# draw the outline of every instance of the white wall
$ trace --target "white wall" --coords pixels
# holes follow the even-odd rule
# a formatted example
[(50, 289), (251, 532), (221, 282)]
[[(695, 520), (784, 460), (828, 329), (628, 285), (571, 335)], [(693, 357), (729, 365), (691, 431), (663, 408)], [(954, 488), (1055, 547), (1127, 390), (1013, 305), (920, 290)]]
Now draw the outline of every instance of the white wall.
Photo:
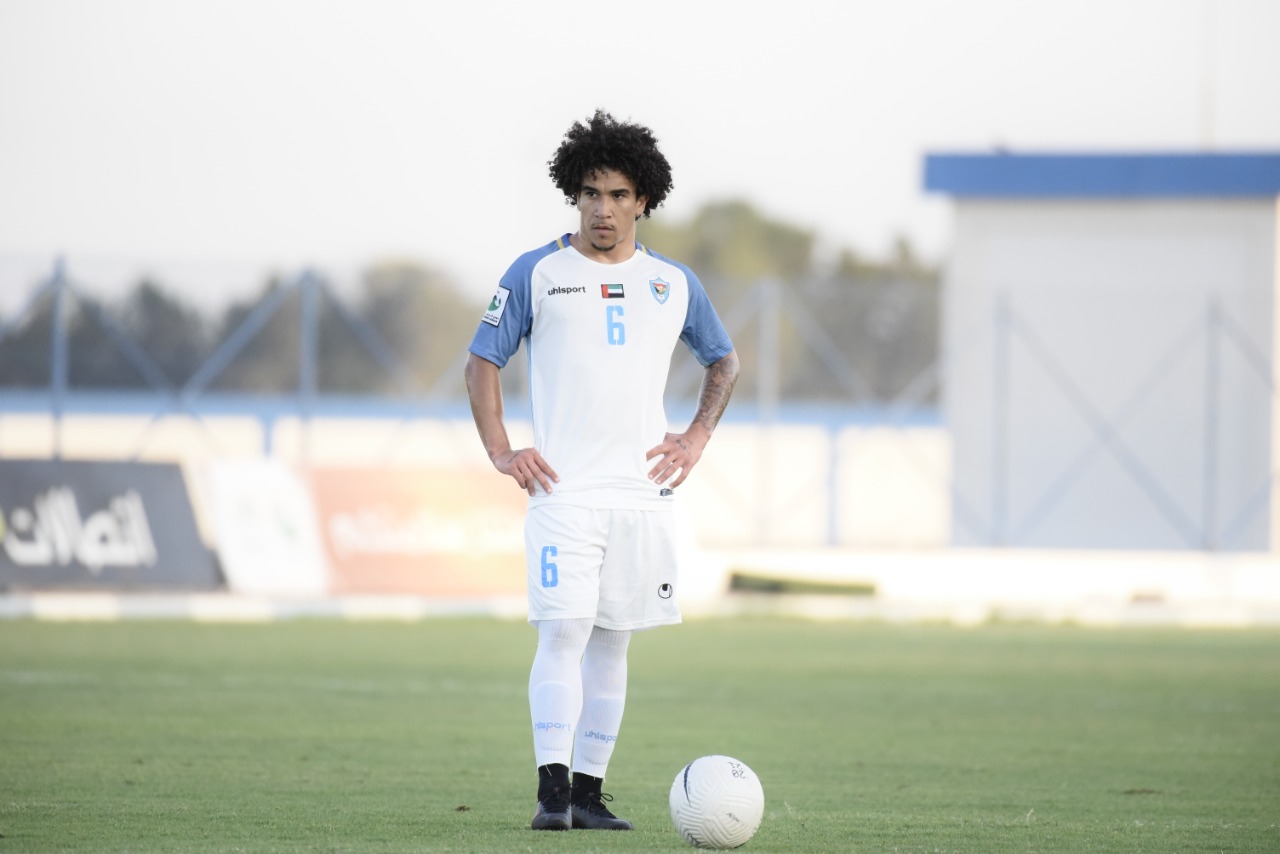
[(1276, 206), (1273, 200), (1061, 201), (959, 199), (955, 248), (945, 280), (944, 419), (953, 441), (955, 491), (952, 532), (955, 545), (1177, 549), (1212, 547), (1252, 550), (1271, 549), (1272, 399), (1270, 373), (1275, 346)]

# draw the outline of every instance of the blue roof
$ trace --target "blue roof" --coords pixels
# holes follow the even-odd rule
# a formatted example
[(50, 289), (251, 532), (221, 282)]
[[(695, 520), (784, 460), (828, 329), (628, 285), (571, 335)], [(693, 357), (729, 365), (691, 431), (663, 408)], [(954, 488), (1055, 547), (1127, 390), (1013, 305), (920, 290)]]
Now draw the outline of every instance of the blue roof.
[(1274, 197), (1280, 195), (1280, 152), (1256, 152), (1248, 153), (1217, 153), (1109, 154), (933, 153), (925, 156), (924, 189), (960, 197), (1022, 198), (1213, 197)]

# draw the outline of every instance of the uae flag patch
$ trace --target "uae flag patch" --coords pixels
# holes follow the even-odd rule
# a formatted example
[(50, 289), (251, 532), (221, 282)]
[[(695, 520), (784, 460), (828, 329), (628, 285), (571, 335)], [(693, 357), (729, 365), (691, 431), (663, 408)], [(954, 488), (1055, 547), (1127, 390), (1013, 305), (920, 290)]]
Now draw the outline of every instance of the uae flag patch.
[(624, 286), (620, 283), (615, 284), (600, 284), (602, 299), (624, 298)]

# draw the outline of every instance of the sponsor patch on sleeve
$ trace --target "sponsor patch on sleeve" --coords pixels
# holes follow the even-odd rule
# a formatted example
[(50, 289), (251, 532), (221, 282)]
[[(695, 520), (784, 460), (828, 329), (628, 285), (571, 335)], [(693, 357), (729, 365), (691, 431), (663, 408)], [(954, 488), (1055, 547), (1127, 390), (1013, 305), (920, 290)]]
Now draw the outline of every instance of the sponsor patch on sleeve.
[(496, 291), (487, 309), (482, 318), (482, 321), (493, 326), (498, 326), (506, 307), (510, 292), (508, 288), (499, 286)]

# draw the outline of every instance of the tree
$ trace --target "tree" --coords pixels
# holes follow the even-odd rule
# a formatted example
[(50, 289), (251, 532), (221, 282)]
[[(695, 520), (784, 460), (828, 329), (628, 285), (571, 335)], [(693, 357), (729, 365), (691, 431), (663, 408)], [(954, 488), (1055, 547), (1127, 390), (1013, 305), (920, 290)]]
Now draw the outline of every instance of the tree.
[(795, 281), (806, 277), (812, 273), (815, 238), (811, 232), (765, 218), (746, 201), (732, 200), (712, 203), (701, 208), (687, 224), (669, 223), (659, 220), (642, 220), (638, 229), (641, 242), (652, 243), (661, 253), (685, 262), (702, 277), (713, 280), (724, 280), (745, 284), (769, 277)]
[(478, 317), (476, 307), (464, 300), (450, 281), (439, 271), (410, 262), (384, 262), (366, 270), (354, 299), (344, 300), (317, 280), (303, 287), (273, 279), (257, 300), (234, 305), (225, 313), (220, 338), (234, 334), (264, 300), (277, 297), (281, 304), (212, 385), (218, 389), (292, 394), (298, 388), (300, 376), (304, 287), (316, 288), (310, 295), (318, 300), (316, 366), (316, 389), (323, 393), (368, 394), (419, 394), (429, 390), (452, 369), (460, 377), (460, 362)]
[(212, 340), (211, 324), (200, 312), (179, 300), (152, 279), (144, 278), (125, 298), (115, 312), (122, 331), (145, 351), (172, 385), (179, 386), (196, 371), (211, 352)]
[[(62, 325), (66, 336), (68, 386), (75, 388), (132, 388), (147, 385), (146, 370), (157, 370), (175, 385), (203, 358), (202, 348), (207, 347), (208, 331), (201, 317), (148, 280), (144, 280), (122, 300), (111, 304), (84, 294), (78, 289), (64, 290)], [(55, 301), (53, 292), (38, 302), (0, 344), (0, 383), (7, 386), (48, 387), (52, 380), (52, 353)], [(136, 353), (146, 353), (152, 364), (144, 366)]]
[[(268, 278), (257, 297), (229, 305), (216, 320), (206, 318), (150, 279), (143, 279), (121, 302), (108, 306), (89, 299), (67, 298), (65, 323), (70, 349), (69, 382), (73, 387), (144, 388), (148, 381), (103, 326), (104, 318), (148, 354), (172, 385), (182, 385), (269, 300), (276, 308), (208, 385), (211, 390), (293, 395), (300, 387), (304, 297), (316, 297), (316, 390), (322, 394), (421, 395), (432, 393), (462, 398), (461, 367), (481, 310), (438, 269), (410, 261), (388, 260), (363, 272), (355, 294), (338, 303), (332, 289), (319, 279)], [(813, 232), (766, 217), (742, 200), (706, 204), (684, 223), (659, 217), (639, 223), (640, 240), (695, 269), (733, 336), (744, 365), (738, 395), (760, 394), (759, 378), (777, 376), (782, 400), (850, 404), (884, 403), (898, 397), (938, 359), (939, 275), (920, 260), (908, 241), (900, 238), (888, 260), (872, 260), (844, 247), (827, 269), (816, 263)], [(0, 386), (49, 387), (53, 300), (49, 297), (0, 340)], [(678, 358), (672, 396), (694, 396), (700, 374), (697, 366)], [(507, 394), (524, 394), (524, 371), (503, 371)], [(761, 371), (761, 358), (776, 359), (775, 370)]]
[[(841, 250), (831, 271), (819, 271), (814, 256), (816, 241), (811, 232), (768, 219), (740, 200), (705, 205), (686, 223), (651, 220), (640, 223), (640, 240), (694, 268), (723, 317), (747, 318), (730, 330), (745, 367), (737, 393), (747, 396), (759, 393), (760, 359), (775, 357), (759, 351), (762, 331), (776, 337), (779, 393), (783, 399), (867, 404), (891, 401), (938, 358), (939, 301), (937, 273), (919, 261), (908, 240), (898, 239), (892, 258), (885, 262), (872, 261), (847, 248)], [(777, 305), (760, 297), (776, 285)]]
[(272, 314), (209, 385), (213, 390), (280, 394), (296, 392), (299, 384), (299, 364), (301, 308), (298, 290), (285, 294), (278, 293), (288, 285), (278, 277), (271, 277), (257, 298), (231, 303), (223, 314), (216, 337), (224, 345), (251, 317), (266, 300), (278, 297), (283, 300)]
[[(440, 271), (411, 262), (399, 261), (375, 265), (364, 274), (361, 313), (401, 358), (412, 374), (420, 389), (429, 390), (443, 380), (446, 385), (461, 379), (461, 363), (480, 316), (480, 307), (462, 296), (456, 286)], [(389, 391), (392, 387), (389, 379), (382, 386)]]
[(45, 299), (35, 306), (23, 318), (5, 319), (15, 324), (0, 341), (0, 387), (17, 388), (46, 388), (50, 385), (51, 371), (52, 320), (52, 299)]

